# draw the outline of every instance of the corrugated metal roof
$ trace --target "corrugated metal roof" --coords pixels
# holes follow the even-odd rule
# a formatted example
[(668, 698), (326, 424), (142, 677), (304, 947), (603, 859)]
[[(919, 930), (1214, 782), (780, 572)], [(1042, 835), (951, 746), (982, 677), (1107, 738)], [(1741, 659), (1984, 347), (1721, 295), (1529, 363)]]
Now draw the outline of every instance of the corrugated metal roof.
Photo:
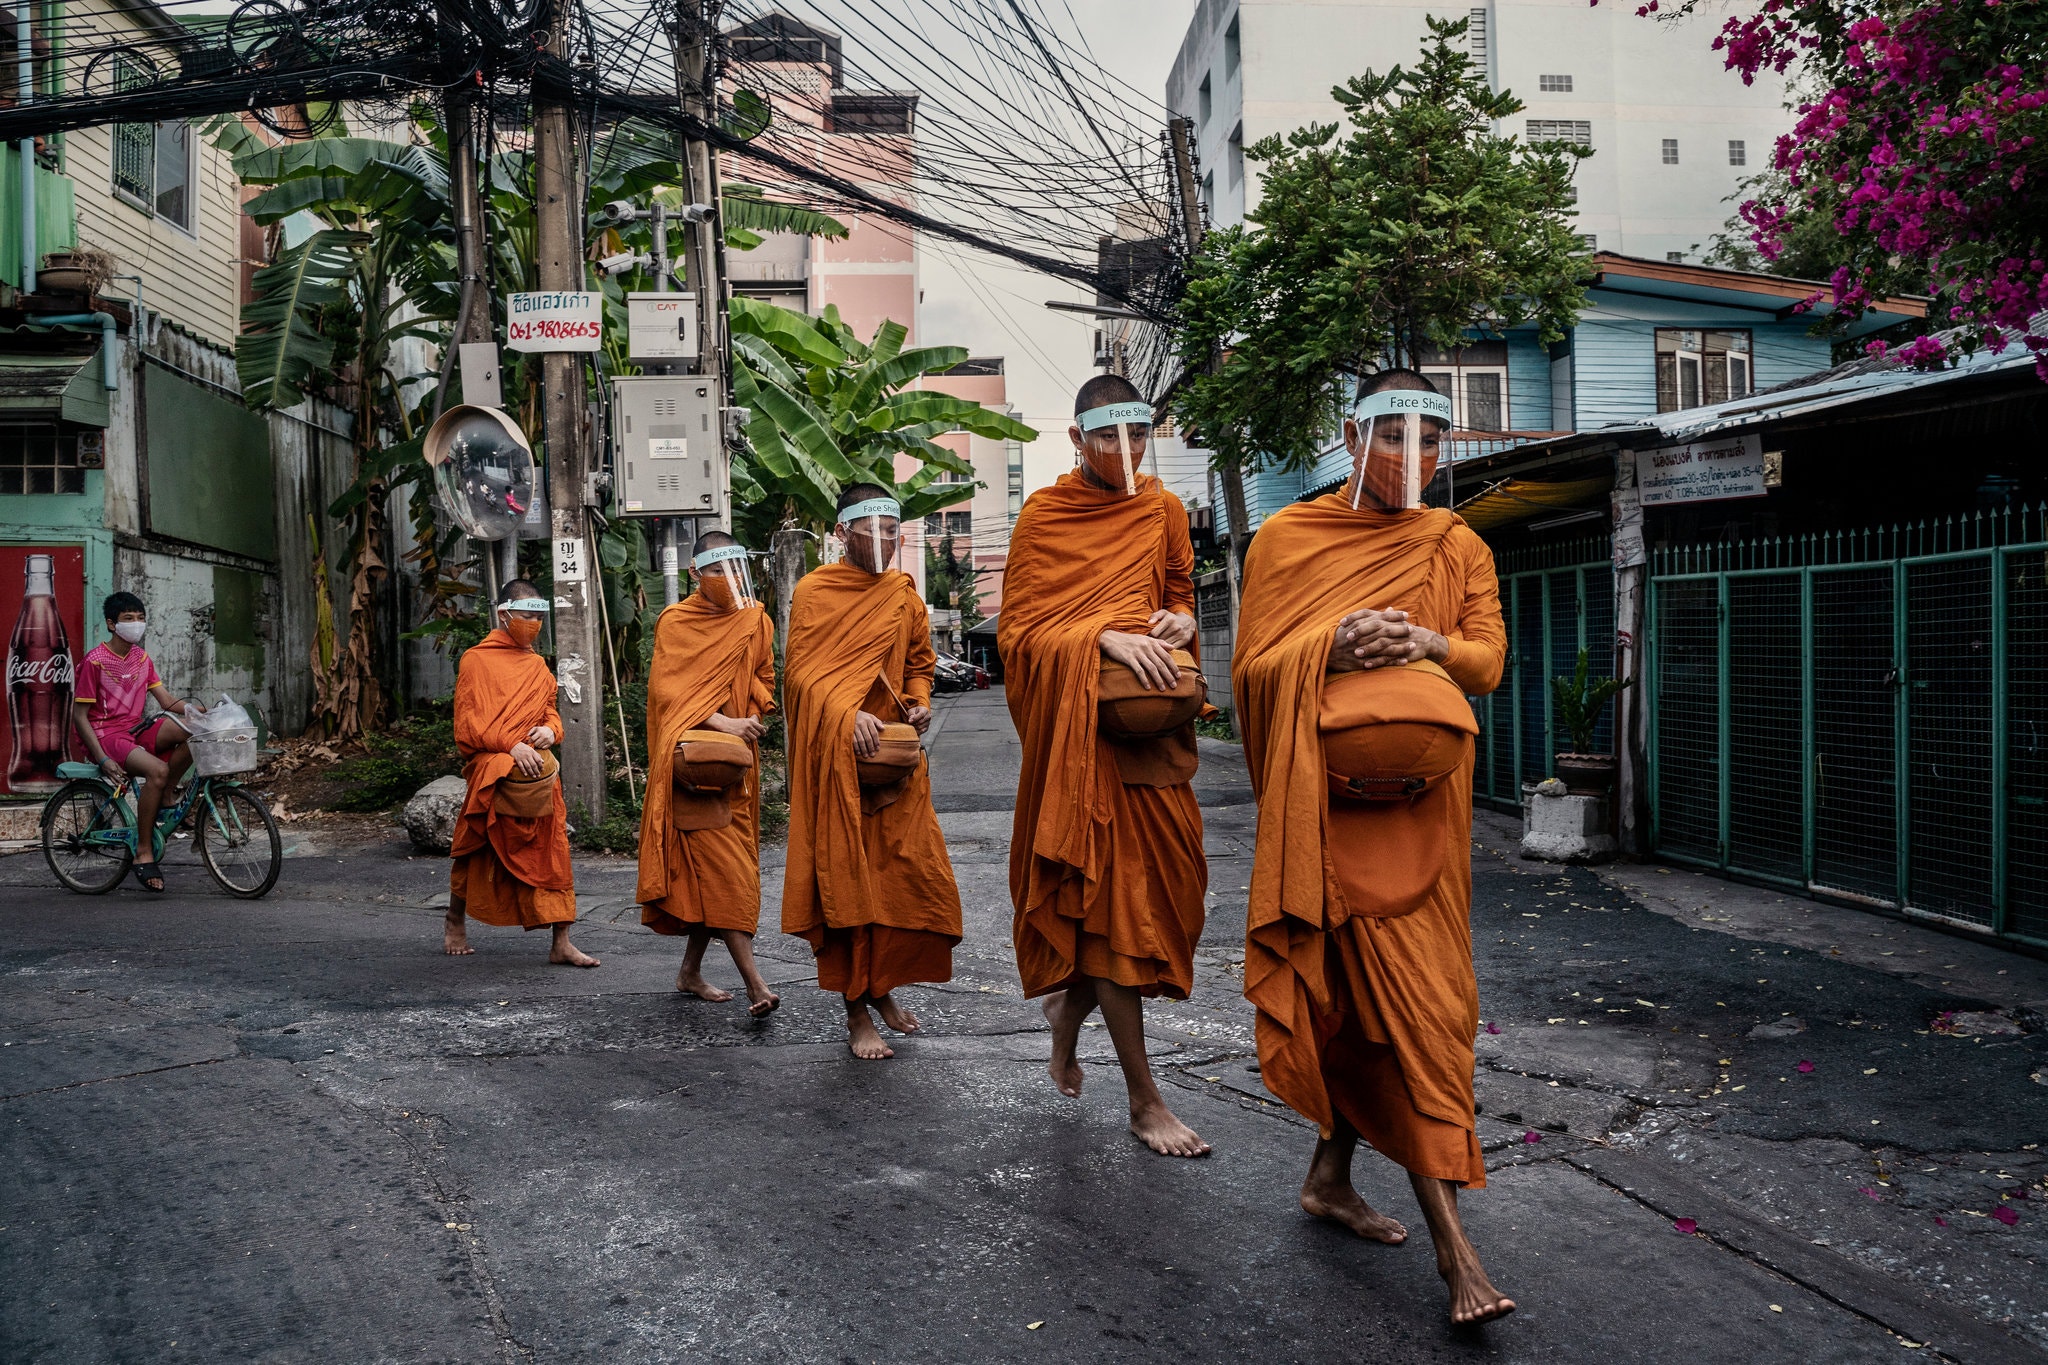
[(111, 420), (97, 350), (84, 354), (0, 354), (0, 414), (46, 416), (105, 428)]

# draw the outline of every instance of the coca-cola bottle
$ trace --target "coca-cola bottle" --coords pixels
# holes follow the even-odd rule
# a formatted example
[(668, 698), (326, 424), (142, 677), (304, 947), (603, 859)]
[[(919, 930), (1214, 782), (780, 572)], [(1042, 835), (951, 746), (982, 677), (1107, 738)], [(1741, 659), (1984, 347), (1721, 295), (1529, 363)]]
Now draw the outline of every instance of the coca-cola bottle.
[(16, 793), (54, 791), (61, 783), (57, 765), (68, 757), (74, 682), (74, 664), (54, 593), (54, 557), (32, 553), (26, 557), (26, 586), (21, 610), (10, 639), (6, 670), (12, 749), (7, 772), (8, 789)]

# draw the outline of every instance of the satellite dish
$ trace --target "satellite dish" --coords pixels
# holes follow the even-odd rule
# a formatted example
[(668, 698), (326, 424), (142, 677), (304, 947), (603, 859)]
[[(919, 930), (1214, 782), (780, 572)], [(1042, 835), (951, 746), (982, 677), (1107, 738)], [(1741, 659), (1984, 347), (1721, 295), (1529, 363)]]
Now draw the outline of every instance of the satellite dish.
[(424, 441), (424, 458), (434, 470), (437, 491), (466, 534), (475, 540), (495, 541), (514, 536), (535, 500), (535, 460), (523, 432), (502, 410), (467, 404), (450, 408), (432, 425)]

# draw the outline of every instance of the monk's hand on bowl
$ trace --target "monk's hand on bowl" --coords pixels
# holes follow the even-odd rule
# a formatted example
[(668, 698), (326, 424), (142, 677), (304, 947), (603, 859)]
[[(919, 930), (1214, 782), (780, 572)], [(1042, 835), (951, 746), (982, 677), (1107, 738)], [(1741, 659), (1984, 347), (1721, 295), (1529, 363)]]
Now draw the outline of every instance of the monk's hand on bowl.
[(539, 754), (531, 745), (522, 742), (514, 745), (509, 752), (519, 772), (527, 778), (535, 778), (543, 771), (543, 764)]
[(1191, 615), (1162, 610), (1153, 613), (1148, 621), (1149, 636), (1161, 641), (1173, 649), (1186, 649), (1194, 641), (1196, 634), (1196, 623)]
[(715, 713), (705, 720), (704, 727), (746, 741), (758, 740), (766, 732), (766, 724), (756, 717), (732, 718), (720, 713)]
[(544, 750), (550, 748), (556, 741), (556, 737), (551, 728), (545, 725), (536, 725), (529, 733), (527, 741), (532, 747), (538, 750)]
[(1160, 639), (1108, 629), (1099, 636), (1099, 648), (1103, 656), (1132, 670), (1147, 690), (1170, 690), (1178, 683), (1179, 671), (1172, 657), (1172, 647)]
[(854, 723), (853, 745), (856, 755), (862, 757), (872, 757), (879, 752), (879, 741), (884, 723), (872, 713), (857, 710)]
[(1393, 661), (1391, 654), (1407, 636), (1408, 626), (1405, 613), (1363, 609), (1343, 617), (1336, 629), (1327, 671), (1356, 671)]
[(905, 709), (906, 721), (921, 734), (925, 733), (930, 723), (932, 713), (929, 707), (912, 703)]

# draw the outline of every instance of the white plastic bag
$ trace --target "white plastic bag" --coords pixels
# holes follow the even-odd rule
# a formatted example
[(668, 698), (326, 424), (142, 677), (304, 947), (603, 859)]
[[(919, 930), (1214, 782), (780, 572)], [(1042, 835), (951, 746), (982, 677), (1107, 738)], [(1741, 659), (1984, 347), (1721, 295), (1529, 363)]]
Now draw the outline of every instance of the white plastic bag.
[(256, 729), (247, 711), (224, 692), (216, 704), (203, 713), (187, 712), (179, 721), (191, 735), (190, 745), (196, 776), (213, 776), (252, 771), (257, 765)]

